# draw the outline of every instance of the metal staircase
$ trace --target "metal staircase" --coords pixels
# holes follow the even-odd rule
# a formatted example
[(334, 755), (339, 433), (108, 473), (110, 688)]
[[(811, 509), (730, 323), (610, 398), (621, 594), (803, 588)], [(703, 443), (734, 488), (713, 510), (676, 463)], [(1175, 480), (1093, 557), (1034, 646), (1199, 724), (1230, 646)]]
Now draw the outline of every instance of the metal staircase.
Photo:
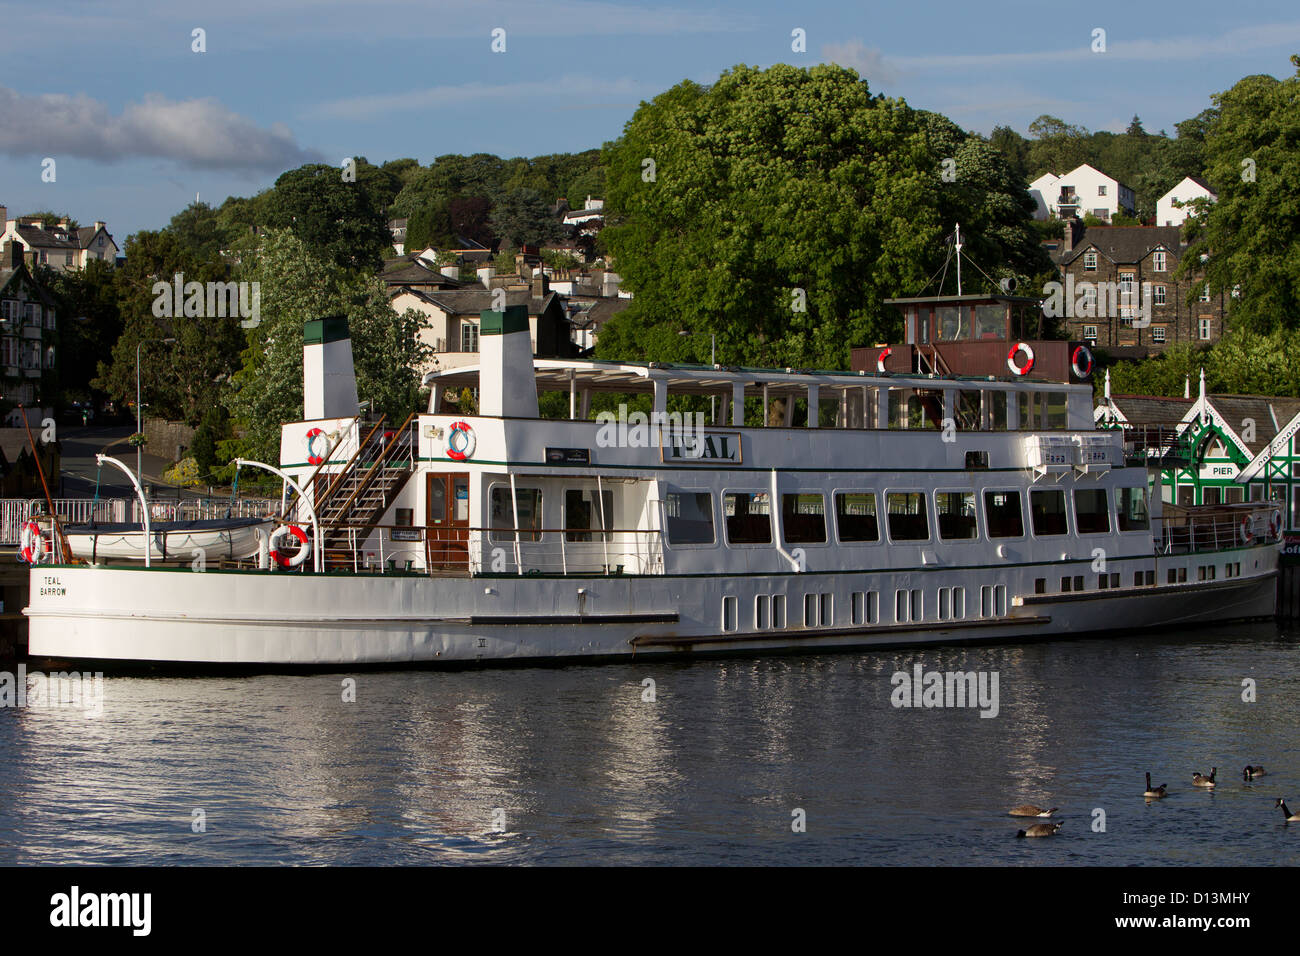
[(381, 416), (359, 445), (357, 451), (344, 469), (334, 476), (315, 505), (322, 528), (325, 570), (353, 569), (357, 566), (356, 551), (367, 535), (381, 520), (414, 471), (417, 450), (416, 413), (412, 412), (398, 429), (384, 430), (385, 418)]

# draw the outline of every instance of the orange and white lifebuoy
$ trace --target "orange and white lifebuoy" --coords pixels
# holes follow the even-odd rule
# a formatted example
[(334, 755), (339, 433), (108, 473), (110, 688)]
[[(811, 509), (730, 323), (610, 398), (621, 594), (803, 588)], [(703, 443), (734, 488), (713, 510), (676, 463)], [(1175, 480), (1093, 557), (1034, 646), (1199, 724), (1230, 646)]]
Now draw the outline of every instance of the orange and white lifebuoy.
[(1280, 510), (1275, 509), (1270, 517), (1269, 524), (1269, 538), (1276, 538), (1280, 536), (1283, 529), (1282, 516)]
[(52, 553), (49, 542), (45, 538), (38, 524), (33, 521), (29, 521), (23, 526), (20, 539), (20, 549), (19, 556), (22, 561), (29, 564), (37, 564), (42, 563), (44, 557)]
[[(307, 451), (308, 455), (307, 460), (310, 465), (321, 465), (324, 460), (324, 454), (328, 453), (328, 437), (322, 429), (318, 427), (310, 430), (306, 433)], [(318, 453), (315, 444), (318, 439), (323, 439), (325, 444), (323, 453)]]
[(1254, 535), (1251, 528), (1250, 516), (1243, 516), (1240, 526), (1240, 537), (1243, 545), (1251, 545), (1254, 541)]
[(1072, 370), (1077, 378), (1086, 379), (1091, 375), (1094, 365), (1094, 360), (1091, 352), (1085, 345), (1079, 345), (1073, 351), (1071, 361)]
[(885, 360), (892, 352), (892, 347), (885, 347), (878, 357), (877, 368), (878, 372), (884, 373), (886, 371), (885, 364)]
[[(1008, 353), (1007, 362), (1008, 367), (1015, 376), (1022, 376), (1028, 374), (1033, 368), (1035, 358), (1033, 350), (1027, 343), (1017, 342)], [(1016, 364), (1016, 355), (1022, 351), (1027, 359), (1022, 367)]]
[(472, 457), (476, 448), (476, 437), (473, 430), (469, 424), (463, 421), (457, 421), (450, 426), (447, 440), (446, 453), (449, 458), (458, 461), (464, 461)]
[[(304, 530), (294, 525), (284, 525), (273, 533), (270, 540), (270, 555), (281, 566), (287, 568), (295, 568), (303, 564), (310, 555), (312, 550), (311, 544)], [(280, 553), (280, 543), (286, 536), (296, 538), (299, 543), (298, 550), (292, 555), (287, 557)]]

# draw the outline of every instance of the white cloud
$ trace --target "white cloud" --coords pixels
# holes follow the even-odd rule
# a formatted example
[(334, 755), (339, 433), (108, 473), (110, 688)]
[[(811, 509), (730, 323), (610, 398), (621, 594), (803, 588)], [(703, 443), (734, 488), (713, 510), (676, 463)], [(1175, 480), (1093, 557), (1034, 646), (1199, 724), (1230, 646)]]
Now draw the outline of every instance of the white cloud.
[(0, 86), (0, 152), (14, 156), (73, 156), (109, 162), (140, 157), (164, 158), (193, 168), (278, 171), (320, 158), (315, 152), (298, 146), (291, 131), (282, 122), (263, 128), (211, 98), (175, 101), (158, 94), (149, 94), (140, 102), (127, 104), (121, 113), (114, 116), (105, 104), (84, 94), (51, 94), (25, 95)]
[(896, 67), (887, 61), (879, 49), (867, 47), (860, 40), (852, 40), (844, 43), (827, 44), (822, 47), (821, 52), (823, 59), (827, 62), (854, 69), (860, 76), (874, 84), (890, 84), (898, 78), (899, 72)]

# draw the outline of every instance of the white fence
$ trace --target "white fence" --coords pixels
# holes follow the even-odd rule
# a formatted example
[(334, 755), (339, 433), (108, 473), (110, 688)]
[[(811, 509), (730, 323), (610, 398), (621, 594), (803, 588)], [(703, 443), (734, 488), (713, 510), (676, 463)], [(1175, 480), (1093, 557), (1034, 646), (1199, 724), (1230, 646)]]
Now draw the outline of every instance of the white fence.
[[(278, 513), (279, 499), (241, 498), (232, 503), (226, 499), (191, 499), (157, 501), (150, 503), (151, 521), (208, 520), (226, 518), (228, 510), (231, 517), (261, 517)], [(98, 522), (141, 523), (140, 505), (137, 499), (53, 499), (54, 508), (63, 524), (81, 524), (94, 520)], [(47, 514), (48, 508), (44, 499), (0, 499), (0, 546), (18, 545), (22, 526), (34, 516)]]

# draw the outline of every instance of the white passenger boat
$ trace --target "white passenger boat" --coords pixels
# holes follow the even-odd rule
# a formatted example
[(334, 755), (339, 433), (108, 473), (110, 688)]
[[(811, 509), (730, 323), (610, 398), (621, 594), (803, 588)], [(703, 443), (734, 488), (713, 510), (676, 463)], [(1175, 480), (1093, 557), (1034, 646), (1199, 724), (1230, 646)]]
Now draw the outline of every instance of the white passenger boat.
[[(908, 299), (909, 345), (884, 352), (859, 372), (820, 372), (532, 359), (527, 317), (515, 309), (481, 314), (481, 365), (430, 374), (431, 407), (400, 424), (359, 418), (346, 325), (335, 319), (307, 323), (304, 365), (306, 420), (283, 425), (279, 470), (297, 489), (291, 557), (264, 553), (237, 570), (67, 561), (32, 568), (29, 647), (35, 658), (113, 663), (334, 667), (807, 651), (998, 640), (1026, 642), (1270, 616), (1274, 606), (1280, 532), (1269, 502), (1229, 512), (1166, 514), (1158, 475), (1127, 455), (1123, 432), (1094, 430), (1091, 387), (1076, 348), (1073, 372), (1056, 382), (1025, 374), (957, 376), (921, 337), (941, 334), (944, 308), (971, 309), (972, 351), (1011, 355), (1012, 372), (1024, 369), (1010, 299), (998, 341), (995, 314), (951, 298), (929, 308)], [(652, 415), (595, 416), (601, 396), (622, 396)], [(477, 415), (440, 408), (442, 395), (478, 388)], [(568, 418), (539, 418), (539, 391), (568, 397)], [(711, 406), (717, 418), (697, 428), (677, 411)]]

